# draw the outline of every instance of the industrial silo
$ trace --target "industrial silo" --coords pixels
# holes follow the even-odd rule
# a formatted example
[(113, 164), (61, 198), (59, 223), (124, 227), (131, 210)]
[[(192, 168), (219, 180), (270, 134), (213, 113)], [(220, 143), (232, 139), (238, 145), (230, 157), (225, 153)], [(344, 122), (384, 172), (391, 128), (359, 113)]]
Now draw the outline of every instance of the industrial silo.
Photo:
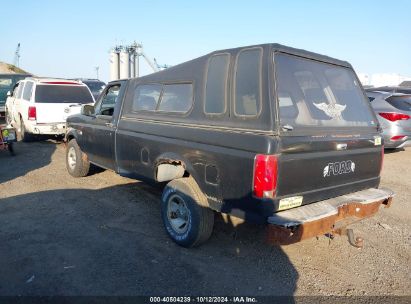
[(109, 61), (110, 67), (110, 81), (117, 80), (118, 80), (120, 76), (119, 73), (119, 54), (116, 50), (112, 50), (110, 53)]
[(120, 52), (120, 79), (122, 79), (129, 78), (130, 76), (130, 62), (129, 64), (130, 56), (127, 49), (122, 49)]
[(136, 76), (135, 63), (136, 55), (134, 51), (132, 49), (129, 54), (129, 60), (130, 76), (128, 77), (133, 78), (137, 77)]

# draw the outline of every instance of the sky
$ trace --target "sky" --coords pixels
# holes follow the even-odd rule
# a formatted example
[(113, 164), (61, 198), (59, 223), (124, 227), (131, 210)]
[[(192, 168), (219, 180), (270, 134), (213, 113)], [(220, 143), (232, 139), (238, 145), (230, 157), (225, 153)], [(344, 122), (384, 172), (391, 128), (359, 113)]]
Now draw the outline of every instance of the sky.
[[(107, 82), (109, 76), (109, 49), (117, 44), (129, 44), (135, 41), (143, 44), (144, 51), (151, 59), (156, 58), (160, 64), (174, 65), (206, 54), (215, 50), (257, 44), (274, 42), (315, 52), (348, 61), (353, 65), (357, 73), (397, 73), (411, 77), (411, 0), (369, 1), (296, 0), (280, 1), (238, 1), (223, 0), (195, 1), (159, 0), (145, 1), (131, 0), (111, 1), (73, 0), (67, 1), (20, 0), (16, 1), (1, 1), (1, 24), (0, 61), (12, 63), (17, 44), (21, 43), (20, 67), (36, 75), (66, 78), (83, 77), (96, 78), (95, 66), (99, 66), (99, 78)], [(142, 61), (140, 75), (151, 73), (151, 69)]]

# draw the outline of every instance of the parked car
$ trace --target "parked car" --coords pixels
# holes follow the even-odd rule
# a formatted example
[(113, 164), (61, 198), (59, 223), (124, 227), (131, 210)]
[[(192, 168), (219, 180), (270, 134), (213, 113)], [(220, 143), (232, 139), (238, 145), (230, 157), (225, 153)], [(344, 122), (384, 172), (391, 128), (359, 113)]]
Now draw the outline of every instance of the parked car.
[(5, 119), (5, 104), (7, 97), (7, 92), (9, 92), (15, 85), (18, 81), (27, 77), (28, 77), (32, 76), (29, 74), (0, 74), (0, 121)]
[(404, 81), (399, 84), (400, 87), (404, 87), (411, 88), (411, 80), (406, 80), (408, 81)]
[(97, 100), (99, 96), (103, 90), (106, 85), (106, 83), (100, 80), (96, 79), (78, 78), (77, 79), (73, 79), (75, 80), (83, 83), (87, 85), (92, 93), (95, 100)]
[(6, 116), (8, 123), (16, 126), (19, 130), (23, 141), (28, 141), (33, 138), (33, 135), (65, 135), (66, 118), (70, 115), (79, 113), (83, 104), (93, 104), (94, 100), (90, 91), (86, 85), (75, 81), (60, 79), (38, 78), (27, 78), (18, 82), (10, 93), (6, 103)]
[(400, 148), (411, 146), (411, 95), (402, 94), (379, 91), (373, 91), (367, 90), (367, 95), (376, 114), (383, 131), (384, 142), (385, 148), (391, 149)]
[(378, 189), (383, 158), (383, 148), (377, 120), (353, 70), (349, 63), (321, 55), (276, 44), (259, 45), (219, 51), (144, 77), (110, 82), (94, 106), (83, 105), (81, 114), (67, 118), (66, 151), (66, 164), (68, 172), (74, 177), (87, 176), (91, 163), (131, 178), (167, 183), (162, 196), (161, 211), (164, 226), (171, 239), (181, 246), (189, 247), (199, 245), (209, 238), (213, 229), (214, 211), (220, 212), (227, 221), (240, 219), (267, 225), (271, 239), (283, 244), (290, 243), (329, 232), (345, 232), (344, 227), (353, 221), (374, 215), (381, 204), (389, 206), (393, 194), (389, 189)]

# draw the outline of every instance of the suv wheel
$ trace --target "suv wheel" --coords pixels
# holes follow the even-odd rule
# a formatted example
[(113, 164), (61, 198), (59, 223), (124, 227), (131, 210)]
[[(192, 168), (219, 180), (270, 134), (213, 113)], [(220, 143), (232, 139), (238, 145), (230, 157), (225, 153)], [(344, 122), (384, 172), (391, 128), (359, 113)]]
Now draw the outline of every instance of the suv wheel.
[(66, 166), (68, 173), (74, 177), (85, 177), (89, 173), (90, 163), (86, 154), (82, 152), (75, 139), (73, 139), (68, 142), (66, 150)]
[(20, 132), (21, 140), (25, 142), (28, 142), (33, 140), (33, 134), (29, 133), (25, 128), (24, 122), (22, 118), (20, 116)]
[(8, 145), (8, 149), (11, 155), (14, 156), (15, 156), (15, 152), (13, 142), (10, 142)]
[(163, 222), (166, 230), (171, 239), (179, 245), (185, 247), (195, 247), (205, 242), (211, 235), (214, 223), (214, 213), (207, 205), (207, 199), (193, 178), (189, 177), (187, 178), (180, 178), (172, 181), (167, 184), (163, 192), (161, 210)]
[(6, 124), (9, 125), (7, 126), (12, 125), (12, 119), (11, 115), (8, 110), (8, 108), (6, 108), (5, 110)]

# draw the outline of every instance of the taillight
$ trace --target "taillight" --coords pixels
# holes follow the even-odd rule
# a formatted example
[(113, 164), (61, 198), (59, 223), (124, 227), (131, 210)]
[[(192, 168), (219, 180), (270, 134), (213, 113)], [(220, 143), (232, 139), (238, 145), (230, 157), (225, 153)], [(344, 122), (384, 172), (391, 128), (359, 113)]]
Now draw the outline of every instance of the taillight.
[(404, 114), (400, 113), (388, 112), (382, 112), (377, 114), (381, 115), (380, 116), (390, 121), (394, 122), (400, 120), (407, 120), (411, 118), (409, 115)]
[(402, 135), (395, 135), (397, 136), (393, 136), (389, 139), (392, 141), (396, 141), (404, 139), (406, 136)]
[(31, 120), (36, 120), (37, 116), (36, 118), (36, 107), (30, 106), (28, 109), (28, 119)]
[(254, 162), (254, 169), (253, 192), (254, 196), (261, 198), (270, 198), (274, 197), (275, 192), (277, 185), (277, 178), (278, 170), (277, 161), (277, 157), (273, 155), (268, 155), (256, 154)]

